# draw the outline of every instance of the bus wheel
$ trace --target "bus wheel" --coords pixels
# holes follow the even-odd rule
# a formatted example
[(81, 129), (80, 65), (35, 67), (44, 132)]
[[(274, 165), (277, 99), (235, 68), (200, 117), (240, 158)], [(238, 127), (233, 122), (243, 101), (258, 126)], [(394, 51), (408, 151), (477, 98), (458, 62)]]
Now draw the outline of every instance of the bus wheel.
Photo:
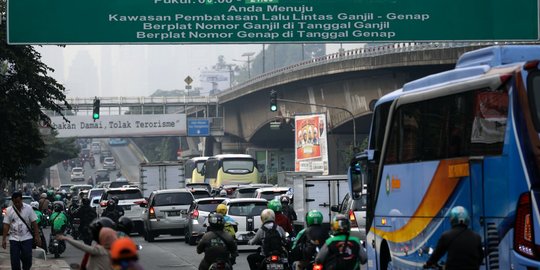
[(393, 269), (392, 264), (392, 262), (388, 245), (386, 241), (383, 241), (381, 244), (380, 255), (380, 269), (386, 270), (391, 269)]

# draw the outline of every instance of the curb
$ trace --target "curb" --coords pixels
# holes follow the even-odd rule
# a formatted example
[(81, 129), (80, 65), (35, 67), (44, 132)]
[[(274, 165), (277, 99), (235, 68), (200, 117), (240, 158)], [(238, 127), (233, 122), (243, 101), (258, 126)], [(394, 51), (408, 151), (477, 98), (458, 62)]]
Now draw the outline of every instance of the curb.
[(148, 159), (145, 157), (143, 153), (137, 145), (131, 140), (129, 140), (129, 142), (128, 146), (134, 153), (139, 158), (140, 162), (143, 162), (148, 163)]

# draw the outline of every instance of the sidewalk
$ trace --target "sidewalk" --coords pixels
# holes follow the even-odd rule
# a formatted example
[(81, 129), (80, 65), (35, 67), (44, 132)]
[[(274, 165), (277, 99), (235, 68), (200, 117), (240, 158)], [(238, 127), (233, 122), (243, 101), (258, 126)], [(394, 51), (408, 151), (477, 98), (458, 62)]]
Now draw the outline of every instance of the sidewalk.
[[(54, 270), (65, 270), (70, 269), (69, 265), (65, 261), (61, 259), (48, 259), (52, 256), (48, 256), (47, 260), (39, 259), (35, 257), (33, 258), (32, 269), (36, 269), (43, 270), (47, 269)], [(6, 250), (0, 247), (0, 270), (11, 269), (9, 249), (9, 241)]]

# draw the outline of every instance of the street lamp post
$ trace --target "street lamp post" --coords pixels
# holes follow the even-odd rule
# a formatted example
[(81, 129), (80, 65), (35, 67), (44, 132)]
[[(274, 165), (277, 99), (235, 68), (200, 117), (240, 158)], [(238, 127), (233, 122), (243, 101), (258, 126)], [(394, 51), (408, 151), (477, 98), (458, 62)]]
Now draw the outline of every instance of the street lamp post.
[(251, 58), (255, 53), (253, 52), (246, 52), (248, 53), (244, 53), (240, 56), (245, 57), (247, 57), (247, 61), (245, 60), (239, 60), (233, 59), (233, 61), (246, 62), (247, 64), (248, 72), (248, 76), (249, 80), (251, 78), (250, 67), (252, 61)]

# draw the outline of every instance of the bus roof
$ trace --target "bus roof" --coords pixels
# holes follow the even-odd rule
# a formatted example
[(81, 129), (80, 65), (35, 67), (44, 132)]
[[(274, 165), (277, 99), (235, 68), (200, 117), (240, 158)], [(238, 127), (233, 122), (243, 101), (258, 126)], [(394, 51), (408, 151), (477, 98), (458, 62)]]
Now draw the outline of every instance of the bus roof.
[(219, 154), (211, 157), (209, 158), (216, 159), (222, 159), (237, 158), (248, 159), (252, 159), (254, 158), (250, 155), (246, 154)]
[(427, 76), (410, 82), (405, 84), (402, 89), (396, 90), (384, 96), (377, 101), (376, 107), (383, 103), (393, 100), (406, 93), (418, 92), (435, 87), (467, 80), (476, 77), (484, 75), (494, 66), (502, 66), (534, 59), (540, 59), (540, 46), (525, 46), (513, 45), (511, 46), (493, 46), (465, 53), (458, 60), (455, 69)]

